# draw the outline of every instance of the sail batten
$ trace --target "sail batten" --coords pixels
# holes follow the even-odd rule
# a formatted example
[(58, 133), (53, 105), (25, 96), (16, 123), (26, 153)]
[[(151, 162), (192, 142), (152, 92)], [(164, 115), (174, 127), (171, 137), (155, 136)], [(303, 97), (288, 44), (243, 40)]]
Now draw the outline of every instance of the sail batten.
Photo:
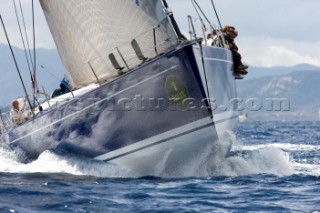
[(154, 38), (153, 29), (155, 28), (156, 41), (158, 53), (162, 53), (169, 49), (177, 43), (177, 36), (166, 14), (161, 0), (68, 0), (64, 1), (50, 0), (40, 0), (41, 5), (59, 53), (70, 81), (74, 87), (81, 87), (96, 82), (97, 80), (89, 64), (90, 63), (97, 77), (102, 81), (112, 79), (118, 75), (117, 71), (113, 66), (108, 57), (112, 52), (121, 66), (124, 66), (124, 62), (117, 51), (117, 47), (130, 69), (141, 63), (134, 51), (131, 45), (131, 41), (135, 39), (139, 45), (144, 55), (149, 58), (154, 58), (157, 54), (154, 45)]

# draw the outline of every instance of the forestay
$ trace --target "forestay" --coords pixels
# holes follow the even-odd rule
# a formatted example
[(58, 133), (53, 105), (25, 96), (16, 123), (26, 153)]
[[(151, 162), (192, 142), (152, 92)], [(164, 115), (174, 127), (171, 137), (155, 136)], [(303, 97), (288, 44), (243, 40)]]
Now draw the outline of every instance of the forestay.
[[(118, 75), (117, 71), (113, 66), (108, 56), (112, 52), (121, 66), (126, 67), (116, 48), (118, 48), (129, 67), (132, 68), (141, 63), (134, 51), (131, 45), (131, 41), (135, 38), (146, 58), (152, 58), (159, 54), (164, 52), (177, 44), (177, 36), (166, 13), (166, 9), (161, 0), (60, 0), (40, 0), (41, 5), (61, 58), (66, 70), (66, 73), (72, 85), (78, 88), (98, 81), (88, 63), (90, 63), (99, 80), (103, 81), (112, 79)], [(157, 51), (155, 50), (153, 29), (155, 28)]]

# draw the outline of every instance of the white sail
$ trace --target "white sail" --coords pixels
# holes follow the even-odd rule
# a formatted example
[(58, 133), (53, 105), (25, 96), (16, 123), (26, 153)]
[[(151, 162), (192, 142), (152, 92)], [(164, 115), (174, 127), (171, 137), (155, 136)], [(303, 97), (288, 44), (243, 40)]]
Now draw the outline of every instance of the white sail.
[[(164, 52), (177, 43), (177, 37), (168, 17), (165, 8), (161, 0), (40, 0), (40, 2), (61, 58), (66, 70), (66, 73), (71, 83), (75, 87), (81, 87), (92, 83), (97, 82), (97, 78), (101, 81), (109, 80), (118, 75), (108, 56), (112, 52), (122, 68), (126, 66), (125, 62), (130, 69), (141, 63), (134, 51), (131, 45), (131, 41), (135, 38), (145, 57), (152, 58), (159, 54)], [(153, 28), (155, 28), (157, 51), (155, 49)], [(123, 56), (125, 63), (118, 52), (117, 47)]]

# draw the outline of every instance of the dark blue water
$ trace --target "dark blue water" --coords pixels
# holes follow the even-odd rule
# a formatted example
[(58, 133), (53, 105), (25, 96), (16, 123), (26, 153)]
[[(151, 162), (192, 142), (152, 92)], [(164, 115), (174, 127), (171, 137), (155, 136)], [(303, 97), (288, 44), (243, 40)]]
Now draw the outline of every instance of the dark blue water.
[(39, 159), (29, 164), (23, 164), (19, 163), (15, 154), (0, 147), (0, 212), (225, 212), (245, 212), (249, 211), (274, 212), (313, 212), (320, 211), (320, 122), (260, 122), (246, 121), (239, 125), (237, 139), (231, 152), (227, 157), (212, 160), (207, 176), (199, 177), (197, 173), (192, 177), (178, 177), (174, 178), (156, 177), (136, 178), (131, 172), (113, 165), (95, 162), (77, 158), (57, 155), (49, 152), (42, 154)]

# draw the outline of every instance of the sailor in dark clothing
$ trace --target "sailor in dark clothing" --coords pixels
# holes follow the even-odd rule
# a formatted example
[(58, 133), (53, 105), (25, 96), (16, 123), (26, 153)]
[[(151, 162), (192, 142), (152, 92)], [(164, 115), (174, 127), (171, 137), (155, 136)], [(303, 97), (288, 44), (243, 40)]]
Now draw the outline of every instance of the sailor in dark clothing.
[(234, 68), (235, 76), (239, 78), (237, 79), (241, 79), (243, 78), (239, 75), (246, 75), (248, 72), (245, 70), (249, 67), (245, 65), (243, 65), (242, 60), (241, 54), (238, 51), (238, 47), (235, 42), (234, 39), (237, 37), (238, 33), (236, 29), (232, 26), (225, 26), (223, 29), (225, 39), (228, 44), (230, 49), (232, 52), (234, 63)]
[(56, 89), (51, 96), (51, 98), (57, 97), (64, 94), (71, 92), (69, 82), (66, 78), (67, 77), (64, 77), (61, 82), (60, 85), (60, 89)]

